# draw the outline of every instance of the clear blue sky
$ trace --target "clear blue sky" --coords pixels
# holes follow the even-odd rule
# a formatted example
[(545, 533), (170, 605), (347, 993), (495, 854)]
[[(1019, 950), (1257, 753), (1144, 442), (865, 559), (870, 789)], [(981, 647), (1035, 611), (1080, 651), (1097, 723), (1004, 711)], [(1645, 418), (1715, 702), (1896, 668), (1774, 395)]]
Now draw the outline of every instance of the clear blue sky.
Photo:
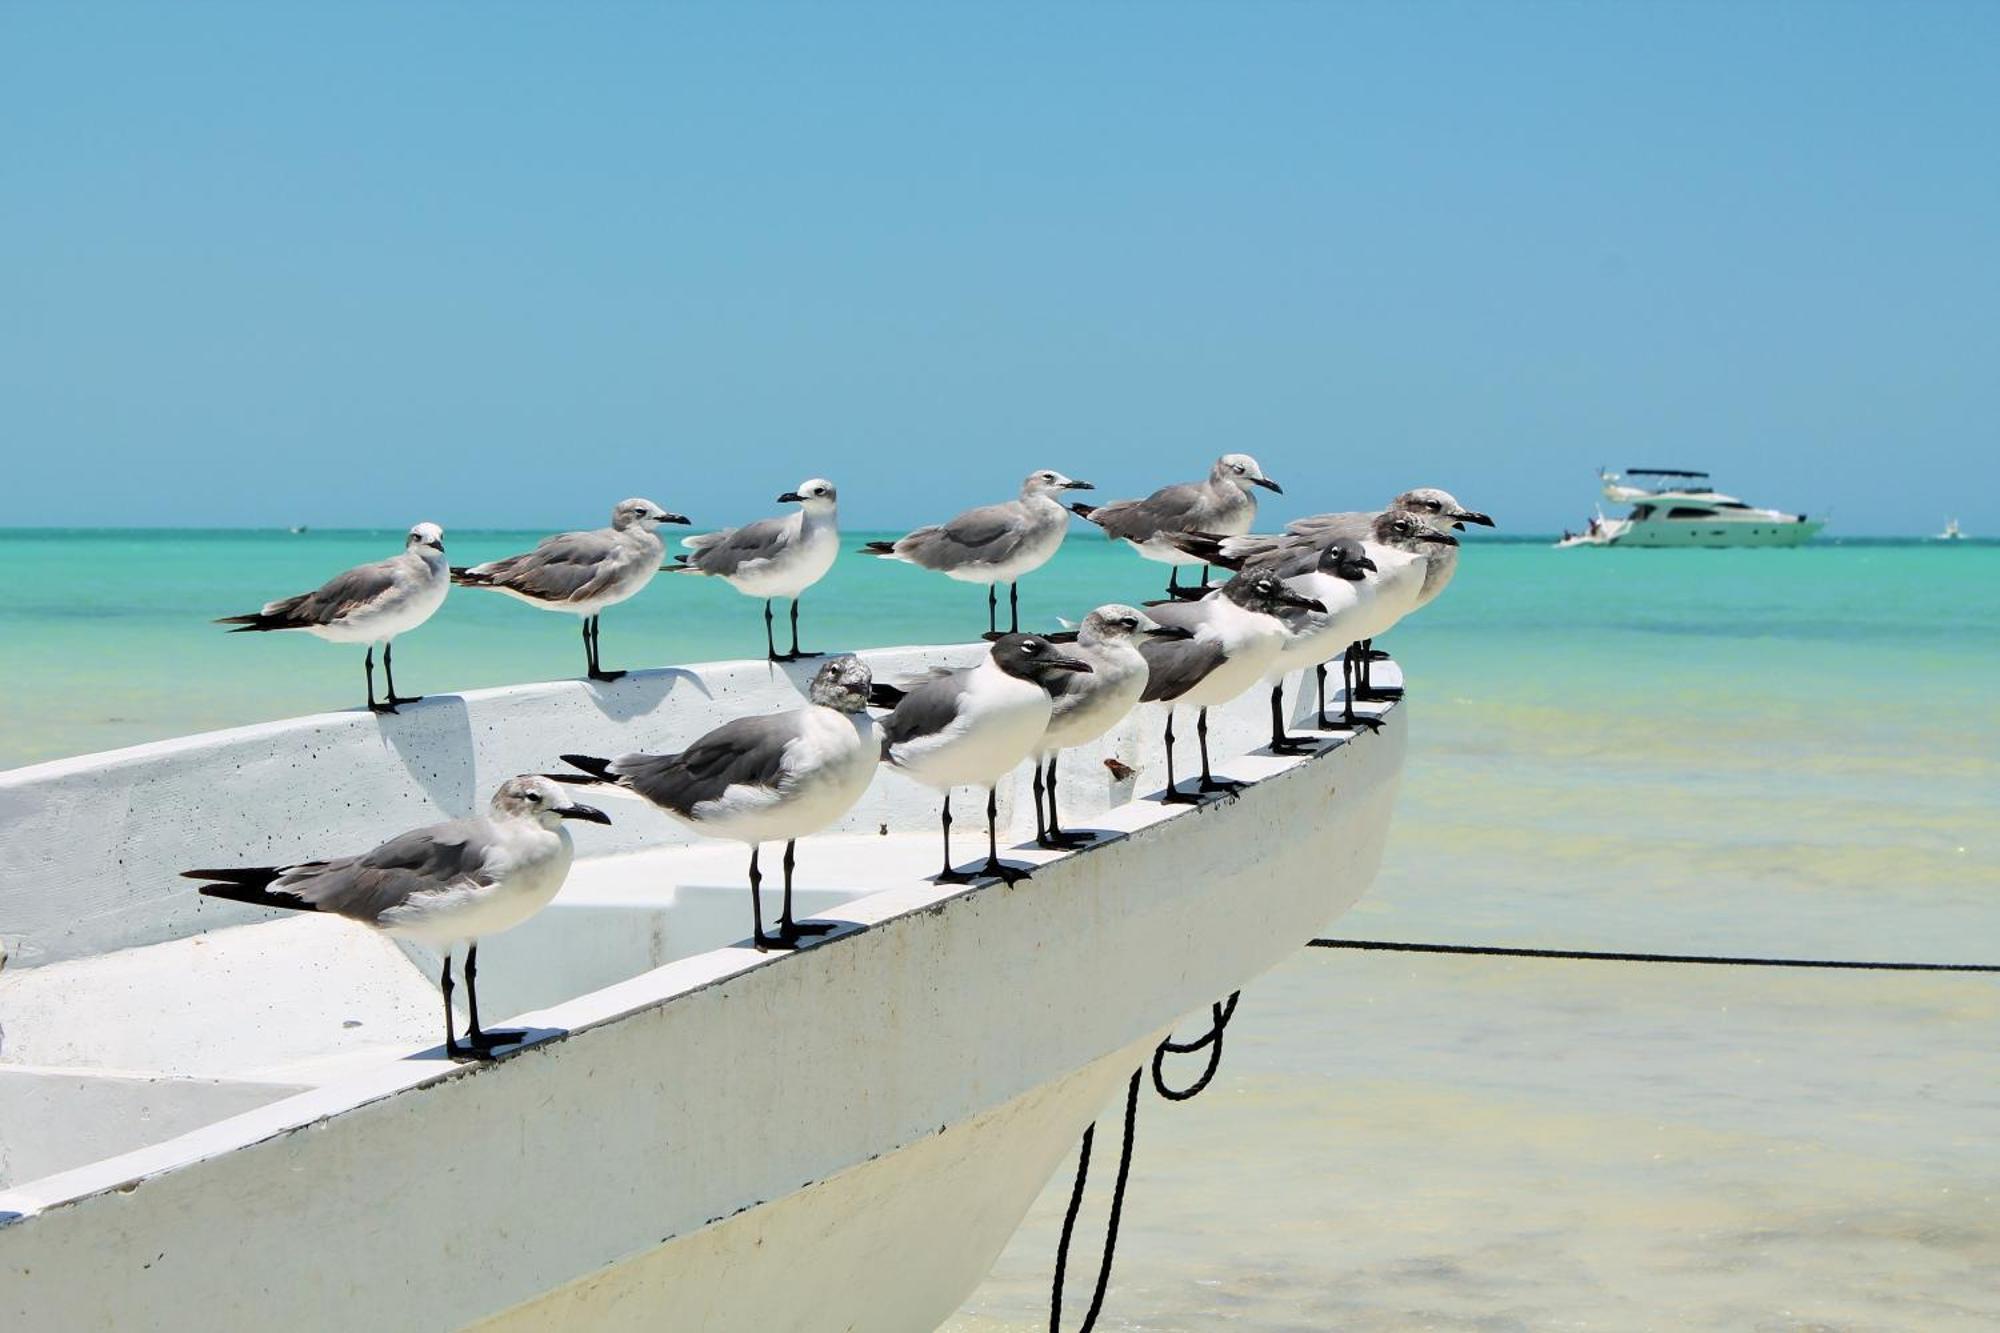
[(1218, 451), (1252, 451), (1289, 491), (1271, 516), (1376, 504), (1407, 484), (1443, 484), (1516, 530), (1552, 530), (1589, 512), (1598, 463), (1705, 467), (1750, 499), (1833, 512), (1836, 532), (1930, 532), (1952, 511), (1977, 533), (2000, 530), (2000, 4), (1145, 4), (825, 6), (20, 4), (0, 6), (0, 523), (588, 526), (633, 492), (714, 523), (753, 517), (806, 474), (834, 476), (850, 526), (908, 524), (1007, 493), (1029, 467), (1054, 466), (1126, 494), (1200, 473)]

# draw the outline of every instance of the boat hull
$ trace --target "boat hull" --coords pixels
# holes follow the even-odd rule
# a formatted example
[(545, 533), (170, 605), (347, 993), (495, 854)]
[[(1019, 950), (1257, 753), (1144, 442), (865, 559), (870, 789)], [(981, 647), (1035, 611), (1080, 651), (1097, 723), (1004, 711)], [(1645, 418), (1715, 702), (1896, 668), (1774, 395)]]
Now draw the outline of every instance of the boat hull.
[[(1111, 835), (1100, 846), (1045, 861), (1024, 884), (942, 888), (922, 882), (936, 844), (913, 828), (814, 840), (801, 852), (821, 879), (868, 871), (894, 887), (819, 914), (844, 928), (794, 955), (717, 948), (519, 1017), (541, 1040), (491, 1065), (456, 1067), (405, 1057), (164, 1143), (4, 1194), (0, 1225), (0, 1314), (18, 1327), (44, 1327), (55, 1310), (64, 1330), (211, 1329), (657, 1328), (914, 1330), (935, 1328), (977, 1284), (1064, 1153), (1171, 1024), (1282, 961), (1362, 895), (1380, 860), (1404, 750), (1403, 708), (1388, 709), (1383, 728), (1296, 761), (1250, 753), (1267, 721), (1260, 700), (1238, 701), (1212, 718), (1219, 767), (1254, 782), (1240, 796), (1189, 809), (1129, 799), (1083, 820)], [(1116, 742), (1157, 772), (1157, 755), (1143, 755), (1145, 724)]]
[(1618, 519), (1604, 524), (1604, 536), (1576, 536), (1557, 543), (1563, 548), (1588, 546), (1681, 549), (1719, 549), (1757, 547), (1796, 547), (1804, 544), (1825, 527), (1824, 520), (1807, 520), (1795, 522), (1753, 521), (1704, 522), (1695, 519), (1630, 523)]

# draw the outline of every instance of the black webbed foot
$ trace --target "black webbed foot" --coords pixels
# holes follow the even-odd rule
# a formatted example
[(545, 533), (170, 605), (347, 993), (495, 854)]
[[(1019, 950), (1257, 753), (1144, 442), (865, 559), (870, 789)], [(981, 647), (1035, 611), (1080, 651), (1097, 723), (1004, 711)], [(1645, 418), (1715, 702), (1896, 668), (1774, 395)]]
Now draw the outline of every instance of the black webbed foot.
[(1365, 730), (1374, 731), (1380, 730), (1384, 723), (1380, 718), (1364, 714), (1356, 714), (1351, 724), (1341, 717), (1329, 717), (1323, 714), (1320, 721), (1320, 729), (1327, 731)]
[(1281, 756), (1298, 756), (1311, 753), (1318, 747), (1311, 742), (1287, 738), (1270, 742), (1267, 748), (1271, 754)]
[(1202, 779), (1198, 783), (1198, 790), (1203, 793), (1234, 795), (1240, 792), (1246, 784), (1232, 780), (1211, 777)]
[(467, 1039), (469, 1045), (475, 1050), (489, 1052), (496, 1047), (519, 1044), (528, 1034), (524, 1029), (500, 1030), (488, 1029), (470, 1034)]
[(624, 670), (612, 671), (605, 671), (593, 669), (587, 673), (587, 678), (593, 681), (606, 682), (612, 682), (624, 678), (628, 673)]
[(982, 877), (997, 877), (1007, 884), (1012, 885), (1031, 877), (1031, 873), (1028, 869), (1009, 865), (996, 859), (989, 859), (979, 872)]
[(445, 1048), (447, 1059), (463, 1063), (488, 1061), (494, 1058), (490, 1050), (474, 1046), (464, 1045), (454, 1040), (447, 1043)]
[(829, 922), (796, 922), (781, 926), (778, 936), (779, 941), (786, 947), (795, 947), (800, 940), (827, 935), (838, 929), (838, 924)]
[(1199, 794), (1185, 791), (1175, 787), (1165, 791), (1160, 798), (1162, 804), (1177, 804), (1196, 805), (1201, 803), (1201, 798)]
[(931, 877), (933, 883), (944, 884), (964, 885), (973, 883), (977, 877), (970, 873), (958, 870), (954, 868), (939, 872)]
[(368, 710), (378, 715), (398, 713), (395, 700), (384, 702), (371, 702), (365, 706)]
[(393, 711), (399, 705), (421, 702), (424, 696), (399, 696), (391, 695), (387, 701), (388, 711)]

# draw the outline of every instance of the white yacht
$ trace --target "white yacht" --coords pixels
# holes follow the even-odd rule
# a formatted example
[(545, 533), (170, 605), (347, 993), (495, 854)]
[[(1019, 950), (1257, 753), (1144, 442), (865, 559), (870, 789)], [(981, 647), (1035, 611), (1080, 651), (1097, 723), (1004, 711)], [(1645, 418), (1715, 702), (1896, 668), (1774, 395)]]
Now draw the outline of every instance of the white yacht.
[(1582, 533), (1565, 533), (1557, 547), (1599, 546), (1672, 547), (1786, 547), (1802, 545), (1824, 527), (1826, 520), (1750, 505), (1735, 497), (1715, 491), (1706, 472), (1668, 469), (1630, 468), (1623, 474), (1599, 471), (1605, 501), (1634, 506), (1624, 518), (1607, 518), (1600, 510)]
[(1962, 531), (1958, 520), (1954, 517), (1949, 519), (1941, 532), (1935, 535), (1934, 539), (1942, 541), (1959, 541), (1965, 539), (1965, 535)]
[[(577, 840), (578, 864), (547, 911), (485, 946), (487, 1010), (530, 1032), (528, 1043), (487, 1064), (455, 1065), (437, 1047), (436, 959), (339, 917), (288, 916), (203, 897), (174, 872), (233, 852), (301, 856), (471, 808), (498, 781), (575, 748), (609, 754), (703, 732), (729, 716), (795, 705), (812, 663), (784, 669), (759, 660), (636, 672), (611, 685), (557, 682), (430, 697), (389, 720), (361, 711), (301, 718), (0, 773), (0, 926), (12, 954), (0, 984), (0, 1325), (24, 1331), (201, 1328), (207, 1333), (650, 1331), (926, 1333), (948, 1318), (984, 1275), (1047, 1178), (1173, 1026), (1294, 953), (1361, 897), (1379, 864), (1404, 755), (1404, 704), (1370, 705), (1381, 724), (1296, 758), (1268, 755), (1261, 698), (1213, 709), (1211, 745), (1241, 793), (1188, 808), (1153, 800), (1164, 765), (1152, 718), (1139, 715), (1065, 759), (1072, 820), (1105, 836), (1077, 852), (1006, 851), (1037, 869), (1023, 884), (936, 885), (935, 796), (888, 770), (844, 821), (801, 846), (801, 913), (839, 926), (794, 953), (749, 948), (741, 853), (607, 791), (613, 824)], [(877, 679), (898, 680), (972, 659), (962, 647), (869, 651)], [(1028, 792), (1021, 773), (1001, 791), (1003, 837), (1017, 841)]]

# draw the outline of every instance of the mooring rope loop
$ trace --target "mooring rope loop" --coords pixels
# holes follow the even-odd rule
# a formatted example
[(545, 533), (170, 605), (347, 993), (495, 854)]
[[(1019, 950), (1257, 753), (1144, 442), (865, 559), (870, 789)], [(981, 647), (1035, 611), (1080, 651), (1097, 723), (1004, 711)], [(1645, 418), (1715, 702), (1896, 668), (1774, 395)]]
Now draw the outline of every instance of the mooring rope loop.
[(1841, 960), (1606, 951), (1419, 943), (1415, 942), (1313, 938), (1307, 944), (1316, 948), (1521, 958), (1720, 966), (1953, 973), (2000, 973), (2000, 964)]
[[(1233, 1017), (1240, 997), (1240, 990), (1211, 1005), (1211, 1028), (1190, 1042), (1175, 1042), (1170, 1035), (1157, 1046), (1150, 1064), (1153, 1087), (1165, 1099), (1178, 1102), (1195, 1098), (1209, 1085), (1219, 1068), (1225, 1030)], [(1135, 1141), (1138, 1100), (1147, 1065), (1134, 1070), (1128, 1082), (1120, 1159), (1113, 1189), (1099, 1271), (1090, 1305), (1076, 1333), (1091, 1333), (1101, 1312), (1113, 1266)], [(1053, 1276), (1049, 1328), (1051, 1333), (1060, 1333), (1067, 1261), (1088, 1178), (1096, 1126), (1094, 1122), (1084, 1132), (1080, 1142), (1077, 1171), (1061, 1231)], [(1205, 1048), (1210, 1052), (1202, 1075), (1184, 1089), (1170, 1089), (1164, 1081), (1163, 1064), (1168, 1054), (1192, 1054)]]

